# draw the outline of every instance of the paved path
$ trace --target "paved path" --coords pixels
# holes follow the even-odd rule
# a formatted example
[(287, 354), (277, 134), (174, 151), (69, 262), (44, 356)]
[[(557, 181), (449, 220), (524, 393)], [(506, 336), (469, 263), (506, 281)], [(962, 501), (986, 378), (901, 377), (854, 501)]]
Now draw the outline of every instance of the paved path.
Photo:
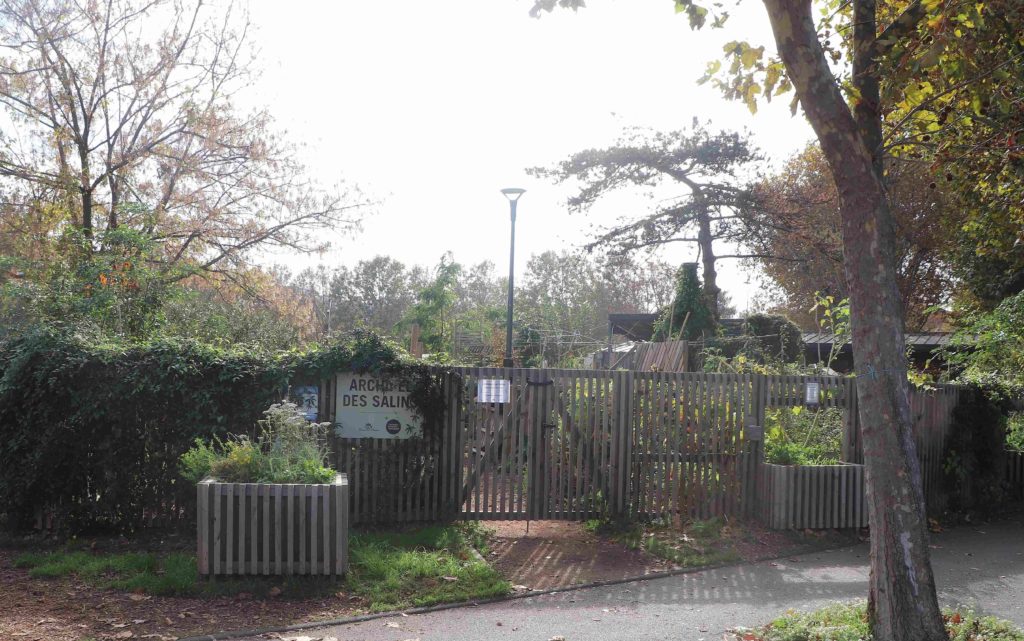
[[(629, 640), (633, 641), (669, 639), (676, 641), (719, 640), (726, 629), (739, 625), (752, 626), (765, 623), (788, 608), (812, 609), (831, 601), (865, 598), (867, 573), (867, 546), (862, 545), (847, 549), (803, 555), (783, 560), (731, 567), (609, 587), (586, 589), (483, 606), (449, 610), (415, 616), (380, 619), (358, 624), (294, 633), (314, 637), (333, 636), (342, 641), (452, 641), (531, 640), (546, 641), (557, 634), (569, 641)], [(978, 611), (1008, 619), (1024, 627), (1024, 523), (1016, 522), (980, 527), (961, 527), (933, 536), (933, 562), (943, 604), (974, 605)]]

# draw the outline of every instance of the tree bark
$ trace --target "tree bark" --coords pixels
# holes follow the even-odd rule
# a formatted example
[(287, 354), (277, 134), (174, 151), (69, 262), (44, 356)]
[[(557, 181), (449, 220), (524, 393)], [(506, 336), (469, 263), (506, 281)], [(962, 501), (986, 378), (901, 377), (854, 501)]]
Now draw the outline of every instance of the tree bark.
[(851, 322), (866, 473), (871, 543), (871, 566), (869, 582), (869, 616), (875, 641), (946, 641), (930, 560), (920, 469), (913, 437), (906, 366), (901, 303), (896, 285), (893, 222), (886, 191), (870, 149), (829, 68), (814, 27), (810, 0), (764, 0), (782, 60), (827, 158), (840, 198), (845, 273), (851, 304)]
[(675, 178), (689, 187), (698, 206), (696, 217), (698, 225), (697, 241), (701, 256), (703, 277), (703, 293), (705, 305), (711, 314), (715, 327), (719, 324), (720, 318), (718, 302), (721, 290), (717, 284), (716, 256), (714, 250), (712, 230), (709, 209), (701, 186), (684, 175), (680, 173)]
[(716, 257), (714, 251), (709, 213), (705, 210), (697, 214), (698, 224), (698, 242), (700, 246), (704, 280), (703, 293), (706, 305), (716, 326), (718, 325), (720, 319), (718, 301), (720, 290), (717, 284)]

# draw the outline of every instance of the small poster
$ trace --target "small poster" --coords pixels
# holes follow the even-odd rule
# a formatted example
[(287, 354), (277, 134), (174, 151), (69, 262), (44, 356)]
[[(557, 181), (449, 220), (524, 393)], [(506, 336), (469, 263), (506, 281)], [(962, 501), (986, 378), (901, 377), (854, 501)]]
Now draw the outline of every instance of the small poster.
[(295, 402), (304, 414), (306, 419), (312, 422), (317, 422), (319, 415), (319, 386), (298, 386), (293, 389), (293, 397)]
[(390, 378), (348, 373), (338, 374), (336, 392), (335, 433), (340, 438), (406, 439), (420, 436), (422, 432), (420, 422), (410, 404), (408, 383)]
[(819, 405), (820, 383), (814, 382), (807, 382), (805, 389), (805, 405)]
[(510, 381), (503, 379), (478, 379), (477, 400), (478, 403), (508, 403), (510, 396)]

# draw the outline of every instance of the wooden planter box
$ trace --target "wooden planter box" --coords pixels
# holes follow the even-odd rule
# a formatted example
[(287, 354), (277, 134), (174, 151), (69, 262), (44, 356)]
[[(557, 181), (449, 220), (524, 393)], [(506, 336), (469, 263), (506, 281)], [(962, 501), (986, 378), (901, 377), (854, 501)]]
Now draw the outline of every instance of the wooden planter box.
[(773, 529), (809, 529), (867, 527), (868, 523), (863, 465), (849, 464), (810, 466), (790, 466), (765, 463), (763, 467), (762, 488), (762, 516), (766, 524)]
[(346, 474), (338, 474), (331, 484), (293, 484), (223, 483), (206, 478), (197, 485), (198, 526), (198, 567), (200, 575), (272, 575), (293, 574), (338, 576), (346, 572), (348, 563), (349, 487)]

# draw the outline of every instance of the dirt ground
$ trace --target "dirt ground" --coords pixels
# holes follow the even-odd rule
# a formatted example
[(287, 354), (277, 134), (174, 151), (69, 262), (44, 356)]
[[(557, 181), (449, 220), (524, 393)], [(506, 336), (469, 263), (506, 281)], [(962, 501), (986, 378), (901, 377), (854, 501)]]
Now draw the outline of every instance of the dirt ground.
[(335, 619), (353, 614), (358, 604), (350, 603), (349, 596), (342, 592), (327, 598), (292, 600), (283, 597), (260, 599), (244, 594), (233, 597), (200, 598), (156, 597), (97, 588), (72, 578), (36, 579), (29, 577), (27, 570), (11, 567), (17, 552), (0, 548), (0, 638), (4, 641), (77, 641), (81, 639), (154, 639), (158, 641), (171, 641), (176, 638), (219, 631), (249, 629), (309, 621)]
[[(161, 641), (227, 630), (241, 630), (346, 617), (357, 613), (364, 603), (343, 591), (324, 597), (288, 600), (287, 595), (263, 599), (247, 595), (206, 598), (158, 597), (97, 588), (75, 578), (33, 579), (26, 570), (12, 567), (19, 550), (0, 548), (0, 641), (62, 641), (132, 639), (154, 639)], [(548, 521), (526, 522), (485, 522), (485, 526), (494, 531), (487, 559), (521, 592), (633, 577), (673, 569), (674, 565), (611, 540), (587, 532), (580, 523)], [(742, 560), (756, 560), (852, 542), (850, 535), (784, 533), (745, 527), (733, 543)]]
[(528, 533), (526, 521), (490, 521), (481, 524), (494, 532), (487, 560), (514, 585), (534, 590), (541, 590), (599, 581), (619, 579), (665, 571), (670, 565), (641, 551), (631, 550), (620, 544), (586, 532), (580, 523), (560, 521), (530, 521)]
[[(608, 538), (587, 532), (581, 523), (561, 521), (537, 521), (529, 523), (517, 521), (491, 521), (481, 523), (494, 532), (490, 545), (491, 549), (487, 560), (520, 590), (544, 590), (594, 582), (630, 578), (679, 568), (672, 563), (654, 557), (640, 550), (633, 550)], [(834, 547), (855, 542), (854, 534), (831, 531), (802, 533), (773, 531), (751, 524), (746, 524), (727, 539), (742, 561), (754, 561), (790, 555), (826, 547)]]

